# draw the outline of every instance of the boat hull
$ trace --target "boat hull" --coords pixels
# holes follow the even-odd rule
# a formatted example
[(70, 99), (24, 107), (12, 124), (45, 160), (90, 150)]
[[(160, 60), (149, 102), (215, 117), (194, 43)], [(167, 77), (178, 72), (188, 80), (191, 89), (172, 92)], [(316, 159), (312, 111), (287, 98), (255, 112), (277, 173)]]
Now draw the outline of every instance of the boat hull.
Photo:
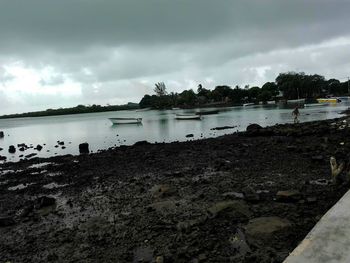
[(176, 115), (176, 119), (179, 120), (201, 120), (201, 116), (199, 115)]
[(336, 98), (319, 98), (321, 99), (317, 99), (318, 103), (336, 103), (340, 101)]
[(110, 121), (114, 124), (138, 124), (142, 123), (142, 118), (109, 118)]

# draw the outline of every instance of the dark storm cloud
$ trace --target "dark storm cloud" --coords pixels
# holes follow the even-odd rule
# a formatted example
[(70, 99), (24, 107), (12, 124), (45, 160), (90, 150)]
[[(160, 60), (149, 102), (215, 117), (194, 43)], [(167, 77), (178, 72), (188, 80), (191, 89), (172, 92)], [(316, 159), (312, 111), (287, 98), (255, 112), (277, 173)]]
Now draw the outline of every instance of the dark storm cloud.
[[(72, 83), (81, 85), (82, 97), (62, 99), (62, 104), (71, 103), (105, 103), (111, 100), (118, 102), (140, 99), (145, 92), (151, 92), (154, 82), (163, 81), (170, 83), (169, 88), (175, 91), (179, 91), (185, 88), (194, 88), (199, 81), (208, 85), (223, 84), (233, 85), (246, 83), (257, 84), (274, 79), (279, 72), (291, 70), (309, 71), (336, 77), (347, 73), (350, 69), (346, 54), (350, 46), (348, 25), (350, 21), (350, 1), (312, 0), (275, 1), (269, 0), (241, 0), (235, 1), (221, 0), (61, 0), (1, 0), (0, 5), (0, 65), (2, 69), (19, 61), (27, 68), (39, 72), (44, 72), (49, 67), (52, 71), (52, 75), (41, 77), (38, 85), (50, 87), (59, 85), (68, 89)], [(13, 86), (11, 73), (1, 70), (0, 75), (0, 91), (6, 92)], [(55, 96), (42, 94), (42, 99), (34, 99), (36, 103), (48, 102), (42, 107), (48, 107)], [(345, 39), (345, 44), (339, 44), (339, 39)], [(335, 45), (328, 45), (328, 41), (335, 41)], [(11, 97), (18, 97), (12, 92)]]
[[(58, 49), (67, 52), (92, 46), (155, 45), (160, 45), (168, 43), (187, 43), (192, 42), (199, 43), (219, 36), (234, 37), (236, 42), (251, 40), (273, 44), (285, 44), (290, 45), (299, 43), (316, 42), (320, 40), (348, 32), (346, 24), (350, 5), (349, 1), (302, 0), (286, 1), (248, 0), (232, 1), (220, 0), (216, 1), (208, 0), (193, 1), (183, 0), (149, 0), (145, 1), (137, 0), (59, 0), (33, 0), (29, 1), (17, 0), (3, 0), (0, 4), (0, 28), (1, 36), (0, 48), (11, 51), (11, 47), (25, 46), (29, 49), (35, 49), (39, 47)], [(255, 43), (242, 43), (249, 46)]]

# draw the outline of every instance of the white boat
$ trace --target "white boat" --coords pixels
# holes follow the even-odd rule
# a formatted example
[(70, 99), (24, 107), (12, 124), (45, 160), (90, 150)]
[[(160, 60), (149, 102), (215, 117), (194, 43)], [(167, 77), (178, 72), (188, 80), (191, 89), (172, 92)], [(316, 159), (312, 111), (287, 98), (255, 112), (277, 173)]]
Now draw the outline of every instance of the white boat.
[(110, 121), (114, 124), (138, 124), (142, 123), (142, 118), (109, 118)]
[(247, 103), (243, 104), (243, 107), (250, 106), (254, 105), (254, 103)]
[(326, 106), (329, 104), (327, 103), (321, 103), (323, 104), (319, 103), (313, 103), (309, 104), (304, 104), (304, 107), (315, 107)]
[(293, 100), (287, 100), (287, 104), (305, 104), (305, 99), (295, 99)]
[(176, 114), (176, 119), (181, 120), (200, 120), (201, 118), (201, 116), (200, 115), (192, 114)]
[(153, 108), (144, 108), (140, 109), (137, 109), (136, 112), (142, 112), (151, 110)]
[(178, 107), (173, 107), (172, 110), (180, 110), (180, 108)]

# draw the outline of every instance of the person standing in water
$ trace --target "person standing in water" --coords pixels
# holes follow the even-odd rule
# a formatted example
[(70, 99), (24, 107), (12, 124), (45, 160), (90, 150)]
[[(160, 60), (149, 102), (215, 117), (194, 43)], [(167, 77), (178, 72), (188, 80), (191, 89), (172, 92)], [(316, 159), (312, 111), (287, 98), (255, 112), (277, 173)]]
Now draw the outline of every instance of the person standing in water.
[(299, 119), (298, 118), (300, 114), (298, 107), (299, 106), (296, 106), (293, 111), (292, 114), (292, 115), (294, 118), (294, 123), (299, 123)]

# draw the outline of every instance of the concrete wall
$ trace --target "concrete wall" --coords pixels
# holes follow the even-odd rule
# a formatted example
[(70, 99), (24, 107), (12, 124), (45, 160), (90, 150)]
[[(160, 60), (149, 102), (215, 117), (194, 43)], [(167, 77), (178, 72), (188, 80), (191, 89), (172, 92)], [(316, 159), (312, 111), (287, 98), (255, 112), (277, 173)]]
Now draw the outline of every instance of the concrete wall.
[(350, 190), (321, 218), (321, 219), (301, 243), (290, 255), (284, 262), (285, 263), (350, 263)]

